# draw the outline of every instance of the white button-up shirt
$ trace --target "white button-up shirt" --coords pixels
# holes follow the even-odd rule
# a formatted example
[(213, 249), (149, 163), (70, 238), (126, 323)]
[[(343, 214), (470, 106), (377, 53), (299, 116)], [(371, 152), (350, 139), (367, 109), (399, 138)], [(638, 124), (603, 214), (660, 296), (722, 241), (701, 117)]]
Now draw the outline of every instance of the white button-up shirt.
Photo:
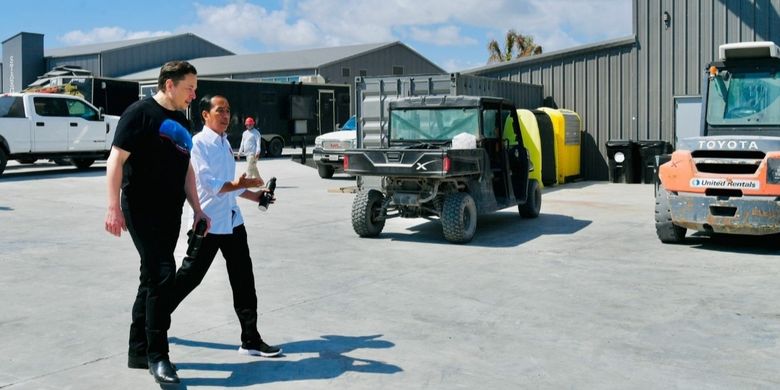
[(226, 134), (220, 135), (205, 125), (202, 131), (193, 137), (193, 146), (191, 154), (191, 162), (195, 172), (198, 196), (204, 213), (211, 219), (211, 227), (209, 233), (220, 234), (232, 234), (234, 227), (243, 224), (242, 216), (236, 201), (237, 197), (246, 190), (242, 189), (223, 193), (219, 192), (225, 183), (234, 181), (236, 173), (236, 166), (231, 147), (227, 139)]

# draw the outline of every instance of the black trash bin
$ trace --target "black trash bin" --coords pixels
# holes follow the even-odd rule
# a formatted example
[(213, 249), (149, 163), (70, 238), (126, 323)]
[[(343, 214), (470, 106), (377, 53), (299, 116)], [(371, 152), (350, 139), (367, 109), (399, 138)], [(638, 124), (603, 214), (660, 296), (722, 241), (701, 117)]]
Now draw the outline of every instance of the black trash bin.
[(671, 153), (671, 146), (668, 142), (659, 140), (648, 140), (646, 141), (637, 141), (639, 153), (639, 170), (641, 177), (641, 181), (646, 184), (656, 183), (656, 156), (665, 155)]
[(611, 182), (616, 183), (634, 183), (638, 182), (636, 172), (635, 154), (636, 150), (636, 144), (630, 140), (611, 140), (606, 143), (609, 171), (609, 177)]

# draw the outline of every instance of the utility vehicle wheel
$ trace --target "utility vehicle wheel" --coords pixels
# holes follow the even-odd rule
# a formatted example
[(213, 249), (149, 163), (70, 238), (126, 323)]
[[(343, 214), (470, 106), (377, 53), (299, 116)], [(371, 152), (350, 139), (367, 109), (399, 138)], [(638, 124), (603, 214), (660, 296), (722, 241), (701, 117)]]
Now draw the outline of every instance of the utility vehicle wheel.
[(537, 180), (530, 180), (529, 183), (528, 194), (528, 198), (525, 204), (518, 205), (518, 209), (520, 214), (523, 218), (537, 218), (540, 213), (542, 199), (541, 195), (541, 191), (538, 184)]
[(282, 154), (283, 148), (284, 146), (282, 141), (278, 138), (273, 138), (268, 144), (268, 154), (272, 157), (280, 157)]
[(37, 160), (37, 158), (20, 158), (20, 159), (15, 160), (21, 164), (32, 164), (36, 162)]
[(318, 169), (318, 173), (321, 178), (332, 178), (334, 174), (335, 170), (333, 166), (322, 164), (318, 164), (317, 169)]
[(671, 216), (670, 207), (669, 192), (660, 186), (656, 193), (655, 202), (655, 224), (657, 236), (662, 243), (681, 243), (684, 241), (687, 229), (673, 224)]
[(8, 160), (7, 156), (5, 152), (1, 147), (0, 149), (0, 175), (3, 173), (6, 167)]
[(385, 223), (384, 217), (381, 213), (384, 196), (380, 191), (374, 190), (360, 190), (357, 194), (353, 202), (351, 216), (353, 229), (360, 237), (377, 237), (381, 232)]
[(55, 158), (51, 160), (58, 166), (64, 166), (71, 165), (71, 160), (66, 158)]
[(470, 241), (475, 234), (477, 222), (477, 212), (476, 205), (473, 198), (467, 193), (458, 192), (449, 194), (445, 198), (442, 211), (441, 221), (443, 232), (445, 239), (454, 243), (465, 243)]
[(73, 158), (72, 160), (74, 167), (75, 165), (77, 169), (86, 169), (90, 167), (94, 162), (95, 161), (94, 159), (84, 158)]

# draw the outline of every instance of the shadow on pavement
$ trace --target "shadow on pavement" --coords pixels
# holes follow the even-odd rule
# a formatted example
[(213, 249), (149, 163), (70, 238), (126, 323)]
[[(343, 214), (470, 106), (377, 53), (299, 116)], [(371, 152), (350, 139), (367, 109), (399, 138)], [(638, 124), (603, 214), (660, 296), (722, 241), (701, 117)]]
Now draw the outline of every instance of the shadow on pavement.
[(44, 167), (43, 169), (27, 170), (16, 172), (7, 169), (0, 177), (0, 183), (5, 182), (18, 182), (51, 178), (70, 177), (92, 177), (105, 176), (106, 169), (105, 166), (96, 166), (81, 170), (74, 167), (61, 167), (52, 165), (51, 167)]
[(725, 252), (765, 255), (770, 254), (777, 254), (780, 250), (780, 234), (765, 235), (757, 236), (752, 235), (706, 234), (698, 232), (688, 236), (682, 244), (698, 249)]
[[(260, 358), (244, 363), (198, 363), (176, 362), (182, 384), (179, 388), (195, 386), (238, 387), (267, 383), (327, 379), (335, 378), (347, 372), (354, 372), (378, 374), (393, 374), (403, 370), (398, 366), (374, 360), (354, 358), (345, 354), (355, 350), (370, 348), (374, 349), (391, 348), (396, 344), (379, 338), (383, 335), (352, 336), (324, 335), (319, 339), (294, 342), (279, 345), (285, 354), (279, 357), (286, 357), (292, 354), (317, 354), (317, 357), (308, 357), (298, 360), (290, 360), (275, 358)], [(171, 337), (169, 343), (190, 347), (220, 349), (235, 351), (240, 346), (188, 340)], [(204, 377), (189, 377), (187, 370), (219, 372), (218, 377), (211, 375)]]
[[(494, 213), (479, 216), (476, 232), (472, 241), (464, 245), (490, 247), (516, 247), (543, 235), (568, 235), (583, 229), (593, 222), (588, 220), (579, 220), (569, 216), (554, 214), (540, 214), (538, 218), (532, 219), (524, 219), (520, 217), (516, 209), (512, 208)], [(421, 243), (426, 242), (453, 245), (444, 239), (441, 224), (438, 220), (433, 220), (410, 227), (408, 233), (381, 233), (376, 239), (390, 239), (398, 241), (415, 242)], [(386, 226), (393, 223), (393, 219), (386, 221)]]

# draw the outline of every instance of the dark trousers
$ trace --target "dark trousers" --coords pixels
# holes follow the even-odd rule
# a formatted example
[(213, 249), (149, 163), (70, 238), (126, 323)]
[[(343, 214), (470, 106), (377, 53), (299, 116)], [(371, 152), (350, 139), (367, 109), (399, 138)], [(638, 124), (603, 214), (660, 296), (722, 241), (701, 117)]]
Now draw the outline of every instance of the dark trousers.
[(180, 215), (168, 218), (139, 216), (127, 211), (125, 217), (128, 230), (140, 256), (140, 281), (135, 301), (133, 305), (129, 339), (129, 354), (137, 356), (147, 356), (152, 363), (167, 358), (169, 350), (167, 334), (170, 324), (171, 305), (174, 289), (176, 265), (173, 253), (178, 239), (180, 224)]
[(199, 285), (212, 263), (219, 250), (225, 259), (233, 297), (233, 306), (241, 325), (241, 339), (242, 343), (261, 340), (257, 327), (257, 299), (250, 255), (248, 246), (246, 229), (243, 224), (234, 228), (232, 234), (207, 234), (202, 242), (197, 258), (185, 257), (176, 274), (172, 306), (172, 312), (184, 298)]

